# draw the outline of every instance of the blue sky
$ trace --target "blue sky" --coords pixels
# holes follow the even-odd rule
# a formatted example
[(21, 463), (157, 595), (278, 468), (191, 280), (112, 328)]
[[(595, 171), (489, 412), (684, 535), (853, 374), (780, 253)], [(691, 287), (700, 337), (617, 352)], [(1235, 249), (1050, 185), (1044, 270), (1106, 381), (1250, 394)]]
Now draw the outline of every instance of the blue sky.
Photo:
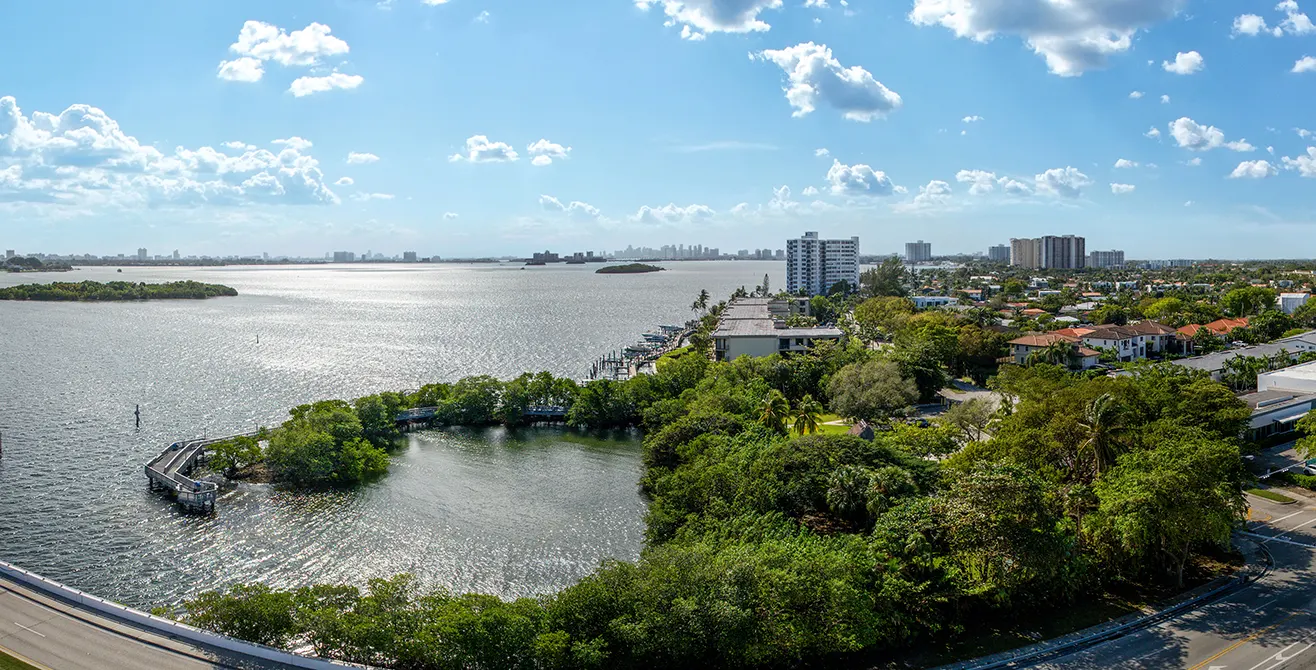
[(64, 253), (161, 252), (319, 255), (337, 248), (459, 256), (688, 243), (734, 248), (773, 247), (807, 229), (838, 237), (861, 236), (864, 252), (890, 252), (916, 237), (933, 242), (934, 252), (977, 251), (1017, 236), (1086, 234), (1089, 249), (1123, 248), (1132, 257), (1316, 257), (1316, 86), (1316, 29), (1297, 2), (1163, 0), (901, 0), (615, 0), (575, 3), (450, 0), (94, 3), (49, 0), (6, 6), (0, 60), (0, 247)]

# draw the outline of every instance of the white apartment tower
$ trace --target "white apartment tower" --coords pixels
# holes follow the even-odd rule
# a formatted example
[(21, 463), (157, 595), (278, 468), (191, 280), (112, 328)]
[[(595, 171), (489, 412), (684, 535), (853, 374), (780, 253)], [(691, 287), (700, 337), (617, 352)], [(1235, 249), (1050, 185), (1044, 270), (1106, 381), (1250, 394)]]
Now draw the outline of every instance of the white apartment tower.
[(1125, 254), (1122, 250), (1100, 251), (1094, 251), (1088, 253), (1088, 260), (1087, 265), (1091, 268), (1116, 268), (1125, 266)]
[(853, 289), (859, 286), (859, 238), (828, 240), (819, 239), (817, 232), (806, 232), (802, 238), (788, 240), (786, 252), (787, 266), (787, 291), (793, 294), (802, 293), (809, 295), (825, 294), (832, 286), (841, 281), (846, 281)]
[(905, 258), (906, 262), (912, 264), (932, 261), (931, 244), (920, 240), (915, 242), (905, 244)]
[(988, 248), (988, 260), (991, 262), (1009, 263), (1011, 258), (1011, 247), (1008, 245), (995, 245)]

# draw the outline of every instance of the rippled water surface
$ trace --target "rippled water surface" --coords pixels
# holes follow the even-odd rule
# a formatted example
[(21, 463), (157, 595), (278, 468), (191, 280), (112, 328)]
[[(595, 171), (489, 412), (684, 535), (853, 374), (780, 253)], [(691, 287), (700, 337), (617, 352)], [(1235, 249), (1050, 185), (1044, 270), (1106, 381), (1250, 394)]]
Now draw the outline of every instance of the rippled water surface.
[[(533, 369), (579, 378), (599, 354), (625, 346), (660, 323), (682, 322), (701, 287), (720, 297), (741, 285), (752, 288), (768, 272), (779, 286), (779, 262), (670, 263), (668, 272), (643, 275), (594, 275), (594, 266), (315, 266), (188, 269), (94, 268), (63, 274), (0, 275), (0, 286), (31, 282), (97, 280), (164, 281), (187, 279), (232, 285), (240, 296), (202, 301), (90, 304), (0, 302), (0, 558), (88, 591), (140, 607), (174, 602), (208, 588), (257, 579), (284, 586), (320, 581), (355, 581), (407, 571), (432, 584), (509, 596), (551, 592), (575, 581), (605, 558), (635, 559), (642, 544), (644, 502), (636, 487), (641, 468), (638, 435), (586, 436), (562, 429), (441, 431), (412, 434), (385, 479), (352, 492), (297, 494), (248, 483), (222, 497), (214, 517), (186, 516), (148, 489), (141, 466), (163, 446), (179, 438), (237, 432), (282, 421), (288, 408), (315, 399), (356, 396), (482, 373), (506, 378)], [(141, 404), (143, 427), (134, 428), (132, 412)]]

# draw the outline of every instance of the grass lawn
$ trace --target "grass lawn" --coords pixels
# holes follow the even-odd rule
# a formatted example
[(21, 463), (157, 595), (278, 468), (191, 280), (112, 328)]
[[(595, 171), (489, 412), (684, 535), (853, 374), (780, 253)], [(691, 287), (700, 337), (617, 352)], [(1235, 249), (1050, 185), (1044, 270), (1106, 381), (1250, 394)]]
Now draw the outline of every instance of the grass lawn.
[(843, 418), (838, 415), (831, 413), (827, 413), (820, 416), (819, 421), (819, 433), (825, 435), (832, 434), (843, 435), (847, 433), (852, 425), (847, 421), (842, 425), (826, 425), (830, 422), (843, 421)]
[(1293, 503), (1297, 500), (1283, 494), (1267, 489), (1251, 488), (1253, 489), (1247, 489), (1247, 493), (1261, 497), (1271, 501), (1283, 504)]
[(0, 670), (36, 670), (35, 667), (20, 661), (7, 654), (2, 650), (0, 650)]
[(655, 369), (658, 370), (665, 366), (666, 363), (676, 360), (687, 354), (693, 349), (688, 344), (687, 346), (676, 349), (661, 356), (655, 362)]

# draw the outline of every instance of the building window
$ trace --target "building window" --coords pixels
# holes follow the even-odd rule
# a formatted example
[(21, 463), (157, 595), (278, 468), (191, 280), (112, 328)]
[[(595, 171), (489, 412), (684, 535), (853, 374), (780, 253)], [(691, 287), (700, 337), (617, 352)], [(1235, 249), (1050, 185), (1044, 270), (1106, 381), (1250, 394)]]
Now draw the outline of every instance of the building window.
[(790, 342), (789, 338), (783, 338), (779, 340), (779, 350), (789, 350), (790, 346)]

